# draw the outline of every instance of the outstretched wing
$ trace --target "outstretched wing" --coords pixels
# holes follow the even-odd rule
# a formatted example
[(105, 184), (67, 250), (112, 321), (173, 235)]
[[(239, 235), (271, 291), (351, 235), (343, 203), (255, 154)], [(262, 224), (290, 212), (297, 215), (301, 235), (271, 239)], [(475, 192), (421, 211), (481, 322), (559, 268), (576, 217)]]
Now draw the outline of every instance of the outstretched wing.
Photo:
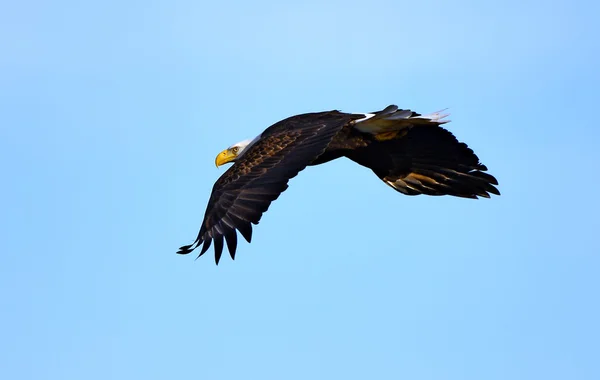
[(372, 142), (366, 150), (366, 154), (355, 157), (356, 161), (372, 168), (381, 179), (396, 190), (407, 195), (425, 194), (430, 195), (450, 195), (469, 198), (488, 197), (492, 194), (500, 194), (495, 186), (499, 182), (491, 175), (483, 172), (488, 170), (479, 160), (473, 151), (464, 143), (458, 141), (452, 133), (440, 126), (448, 122), (442, 111), (426, 115), (421, 115), (413, 111), (400, 109), (392, 104), (384, 110), (368, 114), (364, 118), (355, 121), (354, 128), (359, 131), (373, 136)]
[(323, 153), (334, 136), (349, 122), (357, 116), (332, 111), (328, 112), (300, 115), (292, 117), (277, 123), (263, 132), (261, 139), (253, 145), (218, 179), (213, 188), (202, 225), (197, 238), (193, 244), (181, 247), (178, 253), (183, 254), (189, 253), (203, 243), (199, 257), (207, 251), (214, 239), (215, 259), (217, 265), (223, 252), (224, 239), (233, 260), (237, 245), (237, 229), (249, 243), (252, 235), (252, 224), (258, 224), (263, 214), (274, 200), (289, 186), (287, 182)]
[(438, 126), (430, 125), (425, 125), (416, 128), (412, 128), (404, 135), (396, 139), (385, 141), (379, 145), (382, 150), (388, 154), (393, 166), (388, 172), (380, 175), (381, 179), (396, 190), (407, 195), (425, 194), (430, 195), (449, 195), (468, 198), (484, 197), (489, 198), (491, 194), (501, 195), (495, 185), (499, 185), (496, 178), (486, 173), (487, 167), (480, 162), (476, 154), (464, 143), (458, 141), (452, 133)]

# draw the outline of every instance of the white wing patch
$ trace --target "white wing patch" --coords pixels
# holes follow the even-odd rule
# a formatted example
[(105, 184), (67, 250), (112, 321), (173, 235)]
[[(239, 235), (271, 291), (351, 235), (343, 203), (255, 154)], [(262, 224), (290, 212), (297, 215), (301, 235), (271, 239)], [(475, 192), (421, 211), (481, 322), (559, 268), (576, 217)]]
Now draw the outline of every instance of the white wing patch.
[(375, 113), (366, 113), (364, 118), (358, 119), (354, 121), (354, 127), (361, 132), (376, 135), (388, 132), (400, 131), (405, 128), (410, 128), (416, 125), (439, 125), (449, 122), (449, 120), (443, 120), (450, 114), (442, 114), (443, 110), (426, 115), (414, 116), (412, 110), (403, 110), (394, 105), (392, 105), (379, 112)]
[(358, 119), (353, 122), (358, 123), (368, 120), (376, 115), (372, 113), (366, 113), (362, 115), (366, 116), (364, 118)]

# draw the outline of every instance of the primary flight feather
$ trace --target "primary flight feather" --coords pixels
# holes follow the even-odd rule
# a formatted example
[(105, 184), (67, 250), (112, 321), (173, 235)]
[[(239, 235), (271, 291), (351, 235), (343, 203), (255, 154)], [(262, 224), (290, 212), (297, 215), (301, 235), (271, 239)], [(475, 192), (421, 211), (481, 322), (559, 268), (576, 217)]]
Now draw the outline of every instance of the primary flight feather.
[(257, 224), (270, 205), (288, 186), (288, 181), (307, 166), (321, 164), (344, 156), (360, 165), (370, 168), (379, 178), (394, 189), (406, 195), (449, 195), (468, 198), (488, 197), (492, 194), (501, 195), (496, 187), (498, 183), (467, 145), (458, 141), (450, 132), (440, 126), (449, 121), (439, 112), (423, 115), (391, 105), (380, 112), (352, 114), (333, 111), (297, 115), (275, 123), (254, 139), (235, 144), (218, 154), (215, 161), (217, 167), (230, 162), (234, 163), (215, 183), (198, 236), (193, 244), (181, 247), (178, 253), (187, 254), (202, 245), (199, 256), (204, 255), (214, 240), (215, 262), (219, 263), (225, 243), (233, 260), (237, 246), (237, 231), (250, 243), (252, 236), (252, 224)]

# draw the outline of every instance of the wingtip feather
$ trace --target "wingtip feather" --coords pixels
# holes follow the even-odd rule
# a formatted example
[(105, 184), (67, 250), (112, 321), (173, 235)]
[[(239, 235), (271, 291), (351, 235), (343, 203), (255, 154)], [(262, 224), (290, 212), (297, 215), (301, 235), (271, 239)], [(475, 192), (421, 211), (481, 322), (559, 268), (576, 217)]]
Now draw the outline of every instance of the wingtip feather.
[(191, 246), (192, 245), (186, 245), (181, 247), (180, 247), (178, 251), (175, 253), (179, 254), (183, 254), (182, 255), (188, 254), (192, 251)]
[(214, 241), (215, 259), (216, 265), (218, 265), (222, 254), (224, 245), (223, 242), (223, 236), (218, 235), (220, 236), (215, 236)]

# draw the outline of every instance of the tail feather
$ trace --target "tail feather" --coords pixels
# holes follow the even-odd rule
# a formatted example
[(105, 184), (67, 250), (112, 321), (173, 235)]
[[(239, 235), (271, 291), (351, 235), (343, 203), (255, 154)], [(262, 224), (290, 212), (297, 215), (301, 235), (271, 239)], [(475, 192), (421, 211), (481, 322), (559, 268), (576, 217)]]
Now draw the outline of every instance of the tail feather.
[(365, 117), (355, 121), (355, 128), (361, 132), (376, 135), (396, 131), (400, 131), (404, 129), (413, 127), (416, 125), (428, 125), (437, 126), (449, 122), (446, 118), (449, 114), (444, 114), (445, 109), (426, 115), (422, 115), (407, 109), (399, 109), (394, 105), (390, 105), (381, 111), (365, 114)]

